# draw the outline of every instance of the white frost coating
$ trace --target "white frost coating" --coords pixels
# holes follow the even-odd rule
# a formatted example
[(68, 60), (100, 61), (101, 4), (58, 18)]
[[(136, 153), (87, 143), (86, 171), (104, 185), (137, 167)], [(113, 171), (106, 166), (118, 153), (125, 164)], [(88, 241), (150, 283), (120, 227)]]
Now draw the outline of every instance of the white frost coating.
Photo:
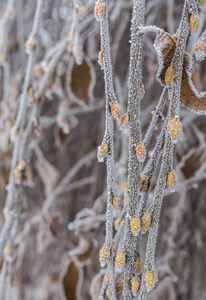
[(103, 140), (107, 142), (108, 148), (108, 153), (106, 162), (107, 164), (107, 198), (106, 221), (106, 230), (105, 245), (110, 251), (110, 256), (107, 263), (110, 275), (110, 282), (109, 287), (111, 291), (112, 296), (111, 297), (112, 300), (116, 300), (116, 291), (115, 286), (114, 275), (113, 260), (111, 255), (111, 251), (113, 235), (113, 210), (112, 199), (115, 194), (114, 183), (114, 121), (109, 109), (110, 103), (114, 101), (116, 98), (113, 85), (113, 79), (111, 59), (110, 44), (109, 35), (108, 12), (108, 1), (105, 1), (105, 11), (104, 16), (100, 22), (101, 49), (104, 54), (104, 80), (105, 84), (106, 108), (105, 132)]

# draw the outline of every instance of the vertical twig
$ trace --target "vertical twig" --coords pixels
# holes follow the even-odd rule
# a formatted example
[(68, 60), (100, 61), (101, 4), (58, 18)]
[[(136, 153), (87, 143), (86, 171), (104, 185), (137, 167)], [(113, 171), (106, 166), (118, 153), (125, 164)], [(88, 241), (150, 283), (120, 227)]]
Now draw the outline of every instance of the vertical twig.
[(124, 299), (131, 299), (131, 286), (130, 281), (134, 267), (134, 237), (132, 234), (130, 226), (130, 219), (136, 212), (138, 193), (139, 169), (139, 162), (136, 153), (136, 144), (141, 141), (140, 109), (142, 74), (142, 35), (137, 35), (136, 32), (139, 25), (144, 26), (145, 4), (145, 0), (133, 0), (133, 8), (131, 24), (131, 35), (130, 60), (128, 86), (128, 111), (130, 116), (129, 129), (130, 133), (129, 138), (129, 147), (128, 170), (128, 201), (125, 222), (125, 232), (124, 249), (126, 256), (126, 261), (124, 273), (124, 291), (123, 289)]

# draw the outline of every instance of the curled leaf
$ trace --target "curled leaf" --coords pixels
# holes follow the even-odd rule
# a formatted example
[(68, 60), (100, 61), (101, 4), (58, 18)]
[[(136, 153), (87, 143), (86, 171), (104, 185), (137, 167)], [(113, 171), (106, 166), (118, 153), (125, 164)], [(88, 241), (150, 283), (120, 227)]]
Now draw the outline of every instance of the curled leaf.
[[(195, 87), (192, 81), (191, 77), (192, 75), (190, 67), (190, 58), (189, 54), (185, 52), (184, 56), (182, 78), (181, 93), (180, 98), (181, 106), (186, 108), (190, 110), (195, 113), (202, 114), (206, 114), (206, 92), (199, 93)], [(163, 86), (167, 86), (167, 78), (168, 70), (171, 66), (173, 62), (176, 48), (176, 42), (169, 34), (165, 32), (161, 32), (156, 38), (154, 45), (155, 49), (157, 52), (159, 64), (159, 68), (157, 74), (157, 79)]]
[(71, 261), (69, 265), (66, 273), (63, 280), (63, 283), (65, 295), (67, 300), (76, 300), (81, 299), (80, 292), (80, 287), (82, 280), (82, 272), (75, 262), (76, 261)]
[(69, 80), (68, 91), (72, 99), (77, 102), (81, 102), (81, 104), (88, 104), (93, 101), (93, 90), (95, 82), (95, 74), (93, 66), (89, 59), (86, 57), (84, 57), (81, 65), (77, 65), (74, 60), (71, 62), (69, 72)]

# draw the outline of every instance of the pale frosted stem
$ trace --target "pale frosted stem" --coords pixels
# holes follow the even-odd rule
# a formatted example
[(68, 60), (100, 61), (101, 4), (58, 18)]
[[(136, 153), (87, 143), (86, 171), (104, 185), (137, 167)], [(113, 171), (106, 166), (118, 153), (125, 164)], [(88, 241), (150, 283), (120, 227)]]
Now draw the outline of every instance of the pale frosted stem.
[(125, 222), (124, 249), (127, 257), (124, 272), (124, 282), (123, 293), (124, 299), (131, 299), (131, 286), (130, 281), (134, 268), (134, 242), (135, 240), (130, 227), (130, 218), (135, 214), (137, 205), (139, 173), (140, 173), (139, 162), (136, 153), (136, 144), (141, 141), (140, 107), (141, 93), (140, 89), (142, 81), (142, 35), (136, 34), (139, 25), (144, 26), (145, 4), (145, 0), (133, 1), (133, 2), (133, 8), (131, 24), (131, 35), (130, 58), (128, 88), (128, 111), (130, 115), (129, 130), (130, 133), (129, 138), (129, 147), (128, 170), (128, 201)]

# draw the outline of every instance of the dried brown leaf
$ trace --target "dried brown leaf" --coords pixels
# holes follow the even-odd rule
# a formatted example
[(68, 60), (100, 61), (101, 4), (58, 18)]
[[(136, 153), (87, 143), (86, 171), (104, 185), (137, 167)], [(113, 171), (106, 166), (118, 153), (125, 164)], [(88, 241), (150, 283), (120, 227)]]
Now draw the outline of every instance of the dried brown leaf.
[[(192, 81), (191, 77), (192, 75), (190, 71), (190, 59), (189, 54), (185, 52), (184, 57), (182, 77), (181, 94), (180, 98), (181, 106), (186, 108), (190, 110), (195, 113), (202, 114), (206, 114), (206, 92), (200, 93), (198, 91), (195, 87)], [(165, 77), (167, 71), (173, 62), (174, 57), (176, 48), (176, 42), (168, 33), (164, 32), (158, 35), (155, 41), (154, 45), (157, 52), (158, 53), (159, 67), (157, 75), (157, 80), (164, 86), (166, 86)]]
[(70, 96), (73, 100), (78, 102), (80, 101), (87, 105), (92, 102), (93, 98), (93, 90), (95, 82), (95, 74), (93, 66), (89, 59), (85, 56), (84, 58), (81, 65), (77, 65), (74, 60), (71, 63), (69, 73), (70, 71), (69, 78), (69, 92)]
[(79, 284), (82, 276), (81, 271), (77, 264), (76, 265), (75, 261), (71, 261), (69, 265), (66, 273), (63, 280), (63, 283), (65, 295), (67, 300), (76, 300), (80, 299), (79, 292)]

